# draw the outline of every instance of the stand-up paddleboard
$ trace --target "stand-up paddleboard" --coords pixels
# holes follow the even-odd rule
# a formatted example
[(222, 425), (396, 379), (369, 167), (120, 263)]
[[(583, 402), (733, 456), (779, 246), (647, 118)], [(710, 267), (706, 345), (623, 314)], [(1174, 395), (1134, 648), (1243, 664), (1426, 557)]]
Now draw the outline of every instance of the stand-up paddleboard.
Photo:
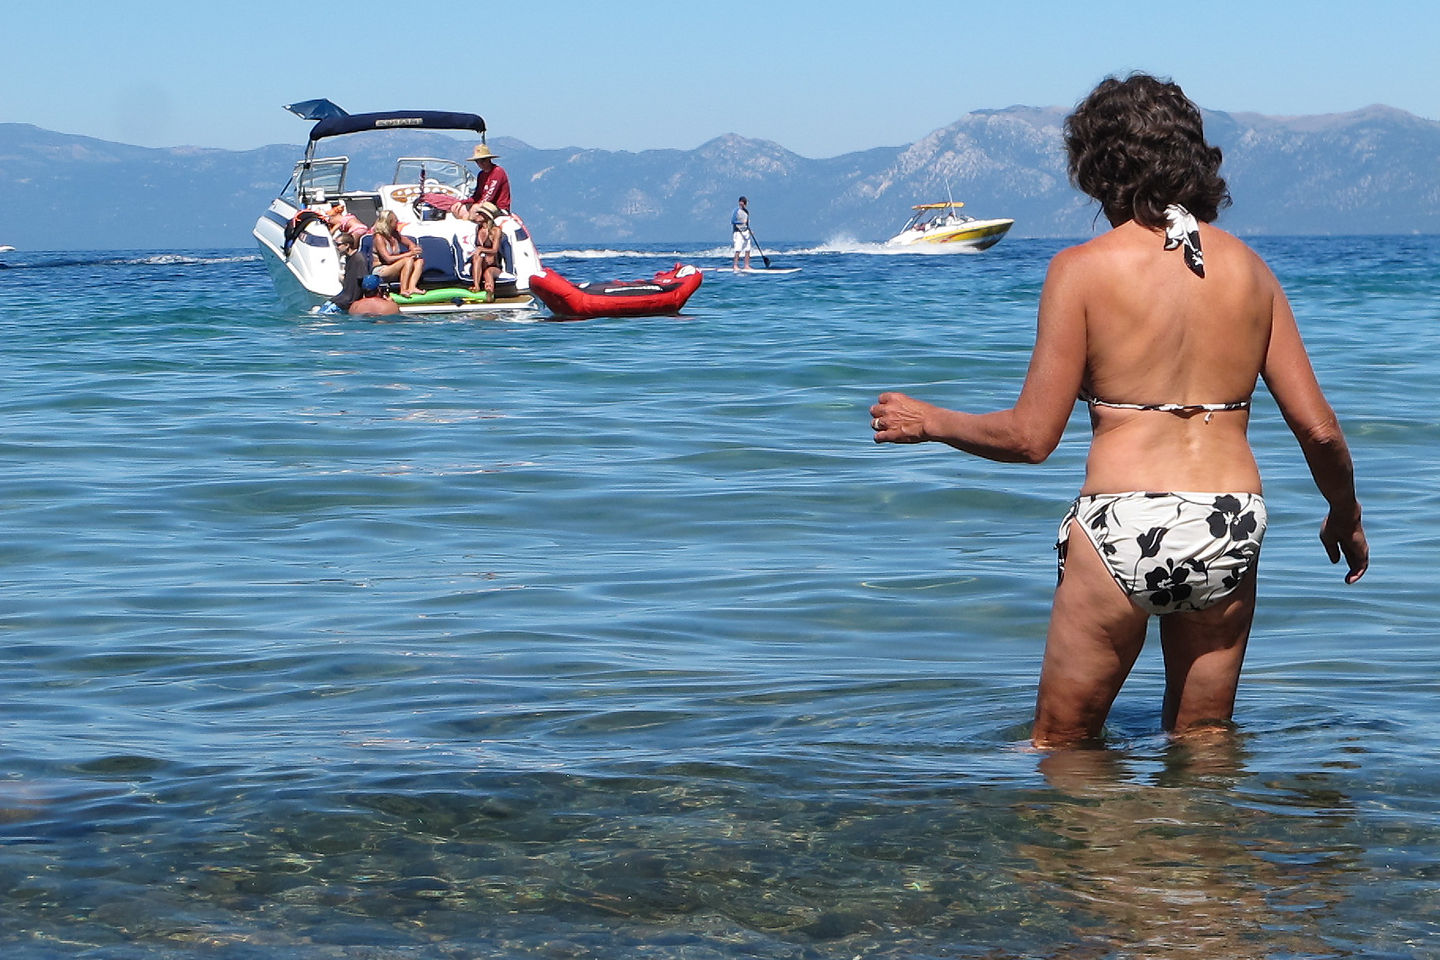
[(736, 269), (730, 266), (722, 266), (720, 267), (709, 267), (703, 268), (706, 272), (719, 273), (764, 274), (772, 275), (781, 274), (791, 274), (799, 272), (803, 268), (797, 267), (784, 268), (780, 267), (753, 267)]

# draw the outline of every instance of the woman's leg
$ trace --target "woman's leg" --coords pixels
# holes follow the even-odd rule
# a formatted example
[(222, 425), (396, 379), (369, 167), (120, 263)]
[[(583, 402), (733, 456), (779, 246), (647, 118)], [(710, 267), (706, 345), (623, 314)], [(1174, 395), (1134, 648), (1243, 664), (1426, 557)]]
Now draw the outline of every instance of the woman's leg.
[(1064, 576), (1055, 593), (1038, 693), (1032, 739), (1036, 746), (1059, 746), (1097, 739), (1116, 696), (1134, 664), (1144, 643), (1148, 614), (1130, 600), (1110, 574), (1093, 544), (1076, 523), (1071, 524)]
[(1190, 728), (1229, 721), (1232, 715), (1239, 679), (1253, 618), (1256, 594), (1256, 564), (1252, 566), (1242, 583), (1220, 602), (1202, 611), (1170, 614), (1161, 619), (1160, 633), (1166, 672), (1166, 689), (1162, 720), (1164, 728), (1174, 734), (1183, 734)]

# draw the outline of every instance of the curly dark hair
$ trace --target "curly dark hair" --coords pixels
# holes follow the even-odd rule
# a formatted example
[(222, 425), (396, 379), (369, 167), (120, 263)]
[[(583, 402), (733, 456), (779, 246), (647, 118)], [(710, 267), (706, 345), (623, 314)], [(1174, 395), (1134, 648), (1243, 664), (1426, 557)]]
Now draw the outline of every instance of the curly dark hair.
[(1112, 226), (1132, 219), (1145, 226), (1164, 226), (1166, 205), (1181, 204), (1200, 220), (1210, 223), (1231, 200), (1225, 180), (1219, 174), (1222, 152), (1205, 141), (1200, 111), (1177, 84), (1142, 73), (1133, 73), (1122, 80), (1111, 76), (1100, 83), (1065, 120), (1064, 130), (1070, 180), (1078, 188), (1098, 201)]

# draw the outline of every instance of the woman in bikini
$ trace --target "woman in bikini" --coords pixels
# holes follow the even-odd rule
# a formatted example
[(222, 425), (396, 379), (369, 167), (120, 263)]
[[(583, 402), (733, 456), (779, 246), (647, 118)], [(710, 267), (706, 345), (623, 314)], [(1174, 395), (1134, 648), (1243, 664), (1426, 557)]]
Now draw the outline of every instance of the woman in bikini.
[(1166, 679), (1162, 726), (1176, 735), (1230, 720), (1254, 610), (1256, 566), (1266, 521), (1259, 471), (1246, 436), (1252, 391), (1262, 377), (1299, 443), (1329, 511), (1319, 535), (1331, 562), (1347, 561), (1346, 583), (1355, 583), (1368, 567), (1368, 552), (1348, 449), (1341, 428), (1316, 379), (1285, 295), (1265, 263), (1241, 241), (1211, 224), (1229, 194), (1219, 173), (1220, 151), (1204, 142), (1201, 114), (1176, 85), (1141, 74), (1103, 81), (1066, 120), (1065, 135), (1071, 182), (1099, 202), (1113, 229), (1052, 259), (1040, 299), (1036, 340), (1026, 378), (1014, 408), (980, 415), (946, 410), (897, 393), (883, 393), (870, 411), (875, 443), (939, 442), (997, 461), (1039, 463), (1056, 448), (1077, 397), (1088, 404), (1093, 433), (1084, 483), (1059, 532), (1060, 567), (1038, 691), (1032, 740), (1042, 748), (1095, 740), (1143, 644), (1149, 616), (1159, 615)]
[(376, 263), (373, 272), (383, 278), (398, 280), (400, 296), (413, 296), (423, 292), (419, 284), (424, 268), (424, 262), (419, 244), (401, 233), (396, 216), (392, 211), (384, 210), (378, 215), (374, 227), (373, 253)]
[(476, 224), (475, 248), (470, 257), (472, 279), (471, 290), (478, 292), (483, 287), (490, 300), (494, 300), (496, 279), (501, 271), (499, 266), (501, 231), (494, 218), (500, 213), (496, 205), (485, 200), (471, 208), (470, 217)]

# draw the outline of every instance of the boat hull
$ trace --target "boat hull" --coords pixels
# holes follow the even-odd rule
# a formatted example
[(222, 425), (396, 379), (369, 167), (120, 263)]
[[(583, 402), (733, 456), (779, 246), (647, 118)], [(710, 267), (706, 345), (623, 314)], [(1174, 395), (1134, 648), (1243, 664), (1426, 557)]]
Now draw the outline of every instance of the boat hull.
[[(305, 312), (320, 308), (340, 292), (344, 264), (323, 222), (309, 222), (294, 237), (286, 251), (286, 228), (301, 211), (277, 198), (257, 222), (253, 232), (277, 295), (287, 309)], [(485, 301), (474, 295), (416, 299), (410, 302), (396, 300), (402, 314), (415, 314), (471, 312), (482, 313), (533, 311), (537, 304), (520, 283), (529, 283), (528, 271), (501, 281), (513, 293)], [(402, 233), (417, 240), (416, 234), (437, 238), (449, 247), (457, 236), (465, 233), (467, 241), (474, 228), (461, 221), (402, 223)], [(539, 269), (540, 260), (518, 217), (509, 216), (502, 228), (509, 231), (512, 247), (530, 270)]]
[(576, 285), (551, 269), (543, 270), (530, 278), (530, 291), (544, 303), (556, 317), (566, 319), (583, 319), (602, 316), (629, 317), (674, 314), (679, 312), (702, 282), (703, 273), (693, 266), (677, 264), (672, 270), (656, 274), (653, 280), (643, 280)]

